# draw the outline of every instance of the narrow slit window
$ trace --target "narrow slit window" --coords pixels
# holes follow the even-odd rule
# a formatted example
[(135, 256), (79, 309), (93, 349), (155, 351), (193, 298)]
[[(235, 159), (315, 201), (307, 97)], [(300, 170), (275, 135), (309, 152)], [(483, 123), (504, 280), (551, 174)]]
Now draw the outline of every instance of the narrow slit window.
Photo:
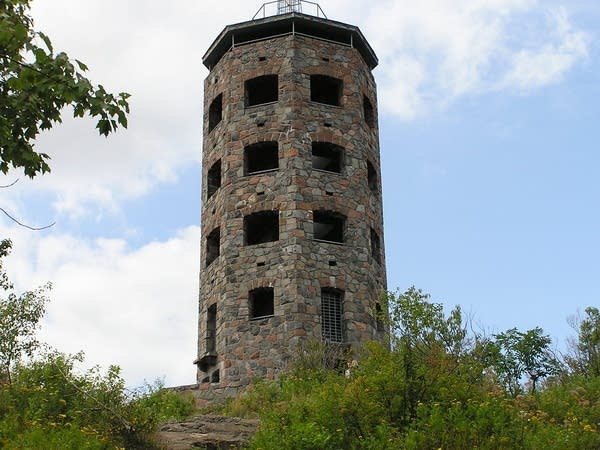
[(377, 301), (375, 305), (376, 309), (376, 330), (379, 331), (384, 331), (385, 327), (384, 321), (383, 318), (383, 313), (381, 304)]
[(209, 119), (208, 132), (210, 133), (217, 125), (222, 119), (222, 94), (219, 94), (212, 102), (209, 107)]
[(244, 152), (245, 174), (247, 175), (279, 169), (278, 143), (274, 141), (269, 142), (261, 142), (254, 144), (245, 147)]
[(221, 159), (217, 160), (207, 172), (207, 199), (214, 195), (221, 185)]
[(374, 167), (372, 163), (369, 161), (367, 161), (367, 178), (368, 186), (371, 191), (376, 194), (378, 193), (378, 179), (377, 172)]
[(321, 291), (321, 315), (322, 337), (325, 342), (341, 343), (344, 342), (343, 323), (343, 304), (344, 292), (335, 289), (323, 288)]
[(315, 240), (325, 241), (339, 243), (343, 243), (344, 241), (345, 216), (331, 211), (313, 211), (313, 231)]
[(279, 211), (261, 211), (244, 217), (244, 227), (245, 241), (246, 245), (254, 245), (269, 242), (273, 242), (279, 240)]
[(249, 319), (257, 319), (274, 315), (274, 289), (271, 287), (262, 287), (264, 288), (259, 288), (249, 291)]
[(206, 242), (206, 268), (220, 255), (220, 227), (216, 227), (207, 237)]
[(340, 107), (343, 88), (343, 80), (323, 75), (310, 75), (310, 89), (311, 101)]
[(216, 333), (217, 311), (216, 304), (214, 304), (209, 307), (207, 312), (206, 333), (206, 353), (214, 353), (216, 350)]
[(275, 102), (278, 100), (278, 75), (264, 75), (245, 81), (245, 106), (248, 107), (266, 103)]
[(381, 263), (381, 243), (379, 235), (372, 227), (370, 231), (371, 253), (372, 257), (379, 263)]
[(372, 105), (371, 102), (367, 96), (363, 96), (363, 107), (364, 119), (367, 124), (369, 127), (373, 128), (375, 123), (374, 116), (374, 110)]
[(326, 142), (312, 142), (312, 167), (314, 169), (337, 173), (341, 173), (342, 169), (343, 149), (341, 146)]

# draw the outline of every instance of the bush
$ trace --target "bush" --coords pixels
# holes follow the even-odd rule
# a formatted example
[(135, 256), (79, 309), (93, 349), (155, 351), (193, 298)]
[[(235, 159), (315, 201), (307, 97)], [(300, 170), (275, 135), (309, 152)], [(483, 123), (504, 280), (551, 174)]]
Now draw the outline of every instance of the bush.
[(148, 435), (158, 423), (173, 418), (183, 418), (193, 411), (193, 401), (166, 390), (159, 384), (147, 385), (131, 393), (126, 390), (118, 367), (112, 366), (103, 374), (97, 366), (83, 373), (76, 372), (75, 365), (83, 361), (83, 354), (67, 355), (55, 352), (34, 361), (16, 366), (12, 375), (12, 383), (0, 387), (0, 448), (66, 449), (143, 448), (153, 448)]

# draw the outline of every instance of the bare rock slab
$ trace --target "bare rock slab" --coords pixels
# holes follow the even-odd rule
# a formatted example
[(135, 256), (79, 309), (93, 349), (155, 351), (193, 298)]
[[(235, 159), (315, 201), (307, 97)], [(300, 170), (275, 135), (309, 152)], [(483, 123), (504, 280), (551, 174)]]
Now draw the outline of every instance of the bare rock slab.
[(158, 443), (166, 450), (179, 450), (200, 449), (215, 450), (228, 449), (240, 449), (245, 447), (258, 428), (259, 420), (213, 415), (203, 415), (181, 422), (174, 421), (163, 424), (156, 433)]

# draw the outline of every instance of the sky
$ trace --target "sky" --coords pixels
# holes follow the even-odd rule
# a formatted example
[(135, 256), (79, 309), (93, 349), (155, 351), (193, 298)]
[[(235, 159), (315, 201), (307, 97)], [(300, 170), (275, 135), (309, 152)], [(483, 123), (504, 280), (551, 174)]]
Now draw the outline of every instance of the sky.
[[(489, 334), (516, 327), (524, 331), (540, 325), (560, 348), (574, 332), (567, 319), (590, 306), (600, 306), (600, 151), (600, 46), (600, 3), (593, 0), (321, 0), (320, 5), (328, 18), (359, 26), (380, 59), (374, 72), (378, 93), (388, 290), (401, 292), (414, 284), (449, 309), (459, 304), (475, 329)], [(215, 1), (32, 0), (35, 27), (51, 37), (54, 47), (89, 65), (88, 77), (112, 91), (132, 93), (129, 128), (107, 138), (99, 137), (91, 119), (73, 120), (70, 108), (65, 110), (62, 123), (39, 137), (35, 148), (51, 155), (52, 173), (29, 180), (16, 171), (0, 177), (0, 186), (21, 179), (14, 187), (0, 190), (0, 206), (34, 227), (57, 222), (48, 230), (33, 232), (0, 217), (0, 236), (13, 239), (13, 253), (4, 264), (20, 292), (52, 281), (51, 297), (40, 338), (63, 352), (85, 351), (88, 364), (119, 365), (129, 386), (160, 378), (168, 385), (194, 384), (200, 244), (200, 212), (203, 82), (208, 73), (201, 60), (206, 50), (225, 25), (250, 20), (262, 3), (237, 0)]]

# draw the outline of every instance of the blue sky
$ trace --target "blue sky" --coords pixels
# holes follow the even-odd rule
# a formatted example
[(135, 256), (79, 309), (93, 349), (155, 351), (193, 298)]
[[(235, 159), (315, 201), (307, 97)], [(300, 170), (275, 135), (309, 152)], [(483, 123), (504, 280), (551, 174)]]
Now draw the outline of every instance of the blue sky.
[[(319, 3), (329, 18), (359, 25), (381, 60), (374, 72), (378, 85), (388, 289), (419, 287), (450, 308), (458, 303), (473, 319), (474, 326), (489, 333), (540, 326), (561, 345), (572, 333), (566, 318), (589, 306), (600, 306), (600, 236), (599, 129), (600, 67), (598, 39), (600, 4), (592, 0), (487, 0), (357, 1), (324, 0)], [(41, 337), (56, 347), (69, 353), (84, 349), (91, 364), (119, 364), (129, 384), (164, 376), (168, 385), (193, 383), (199, 262), (202, 83), (207, 74), (200, 57), (225, 25), (250, 19), (261, 3), (178, 0), (122, 3), (116, 0), (33, 0), (33, 14), (37, 26), (52, 37), (54, 45), (89, 65), (91, 78), (114, 90), (133, 94), (129, 129), (107, 139), (97, 137), (90, 120), (73, 121), (66, 109), (63, 124), (40, 138), (36, 146), (52, 156), (53, 173), (30, 181), (22, 179), (14, 188), (0, 192), (4, 207), (34, 226), (57, 221), (52, 229), (33, 234), (1, 218), (2, 235), (11, 237), (16, 245), (6, 266), (21, 290), (50, 281), (55, 285)], [(0, 182), (4, 185), (19, 176), (14, 172)]]

